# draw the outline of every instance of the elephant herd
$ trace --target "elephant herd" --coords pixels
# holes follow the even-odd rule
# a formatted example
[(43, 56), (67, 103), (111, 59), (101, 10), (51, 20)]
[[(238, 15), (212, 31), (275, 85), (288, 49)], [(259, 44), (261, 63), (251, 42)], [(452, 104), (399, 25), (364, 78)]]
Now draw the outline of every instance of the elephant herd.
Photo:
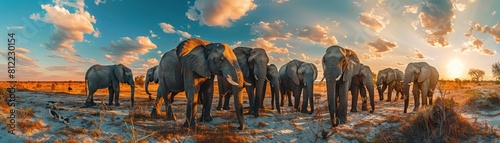
[[(161, 105), (165, 103), (167, 121), (176, 119), (171, 106), (175, 95), (181, 92), (185, 92), (187, 102), (185, 127), (195, 127), (198, 102), (203, 106), (201, 116), (198, 120), (209, 122), (213, 120), (211, 114), (215, 77), (219, 88), (219, 101), (216, 110), (229, 110), (230, 97), (233, 96), (236, 115), (239, 125), (238, 129), (243, 130), (245, 126), (245, 120), (243, 112), (243, 96), (242, 91), (244, 87), (248, 96), (249, 110), (247, 114), (259, 117), (259, 109), (264, 108), (264, 99), (268, 82), (271, 90), (271, 106), (280, 114), (286, 98), (288, 99), (288, 106), (293, 106), (298, 112), (312, 114), (314, 110), (313, 93), (315, 81), (318, 75), (318, 70), (315, 64), (293, 59), (279, 68), (269, 62), (269, 58), (264, 49), (260, 48), (238, 47), (233, 49), (225, 43), (214, 43), (196, 38), (192, 38), (180, 42), (176, 48), (165, 53), (162, 57), (158, 65), (147, 70), (145, 88), (150, 100), (153, 99), (148, 89), (149, 82), (159, 83), (155, 104), (151, 111), (151, 117), (157, 117), (160, 113)], [(331, 125), (335, 126), (347, 122), (348, 92), (351, 91), (352, 97), (351, 112), (357, 112), (358, 92), (362, 99), (362, 110), (370, 110), (370, 114), (375, 111), (374, 92), (374, 87), (377, 87), (381, 101), (384, 100), (384, 91), (388, 88), (387, 101), (391, 101), (392, 90), (396, 90), (395, 102), (399, 97), (404, 100), (404, 113), (407, 112), (409, 97), (409, 88), (412, 83), (415, 104), (414, 111), (419, 108), (421, 97), (422, 105), (432, 104), (432, 96), (438, 80), (439, 74), (435, 68), (424, 62), (409, 63), (404, 73), (397, 69), (387, 68), (379, 71), (375, 85), (370, 67), (361, 63), (356, 53), (352, 50), (335, 45), (328, 47), (322, 59), (323, 77), (322, 81), (326, 79), (327, 97)], [(134, 107), (134, 90), (135, 86), (131, 70), (122, 64), (108, 66), (96, 65), (89, 68), (85, 76), (85, 85), (87, 93), (86, 107), (95, 106), (93, 95), (97, 89), (108, 87), (109, 93), (109, 105), (115, 100), (115, 105), (119, 105), (119, 83), (128, 83), (131, 87), (131, 106)], [(368, 109), (367, 100), (370, 100), (370, 109)], [(302, 104), (300, 101), (302, 94)]]

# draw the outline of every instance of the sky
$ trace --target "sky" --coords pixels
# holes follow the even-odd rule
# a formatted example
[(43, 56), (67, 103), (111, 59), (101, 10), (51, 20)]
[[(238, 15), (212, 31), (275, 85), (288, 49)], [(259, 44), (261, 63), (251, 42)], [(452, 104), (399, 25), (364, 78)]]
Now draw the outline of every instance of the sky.
[[(199, 38), (219, 43), (226, 43), (233, 48), (240, 46), (264, 48), (270, 59), (270, 63), (280, 67), (294, 58), (316, 64), (319, 71), (318, 81), (322, 78), (321, 58), (329, 46), (337, 45), (354, 50), (363, 64), (370, 66), (374, 73), (388, 67), (404, 70), (409, 62), (426, 62), (438, 69), (441, 79), (470, 78), (466, 72), (471, 68), (480, 69), (486, 71), (485, 80), (493, 79), (491, 64), (500, 60), (500, 26), (499, 21), (500, 1), (492, 0), (381, 0), (317, 0), (313, 1), (299, 0), (152, 0), (145, 1), (129, 0), (56, 0), (20, 1), (0, 0), (0, 19), (1, 39), (8, 39), (8, 33), (15, 33), (16, 45), (16, 80), (27, 81), (83, 81), (86, 70), (94, 64), (109, 65), (121, 63), (131, 68), (135, 76), (145, 74), (147, 69), (158, 64), (162, 54), (176, 47), (179, 42), (188, 38)], [(1, 81), (10, 80), (7, 75), (7, 60), (0, 60)], [(2, 58), (7, 59), (7, 40), (0, 40), (0, 54)]]

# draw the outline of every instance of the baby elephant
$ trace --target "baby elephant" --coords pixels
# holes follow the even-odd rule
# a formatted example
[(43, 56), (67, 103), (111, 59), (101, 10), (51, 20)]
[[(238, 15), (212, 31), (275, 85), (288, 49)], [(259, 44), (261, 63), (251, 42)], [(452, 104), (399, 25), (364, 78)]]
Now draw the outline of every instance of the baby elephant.
[[(312, 114), (314, 111), (313, 92), (314, 82), (317, 77), (317, 69), (315, 65), (311, 63), (307, 63), (302, 61), (297, 60), (293, 60), (285, 64), (281, 67), (279, 71), (280, 79), (280, 85), (282, 95), (282, 99), (281, 101), (283, 106), (284, 100), (284, 96), (287, 95), (289, 100), (289, 105), (291, 105), (290, 92), (293, 92), (294, 100), (294, 108), (297, 109), (303, 113), (307, 113)], [(300, 98), (301, 92), (303, 92), (303, 101), (302, 106), (299, 110)], [(310, 111), (307, 110), (308, 100), (310, 105)]]

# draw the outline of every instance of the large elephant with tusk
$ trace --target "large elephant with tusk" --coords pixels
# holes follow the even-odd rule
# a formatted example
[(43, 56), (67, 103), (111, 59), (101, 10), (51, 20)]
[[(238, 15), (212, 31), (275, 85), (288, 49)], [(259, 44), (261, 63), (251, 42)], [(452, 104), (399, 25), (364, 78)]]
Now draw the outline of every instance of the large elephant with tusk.
[(353, 76), (360, 72), (361, 66), (359, 58), (353, 50), (348, 49), (335, 45), (327, 48), (326, 52), (322, 59), (322, 64), (324, 73), (324, 77), (326, 80), (327, 95), (328, 105), (330, 116), (331, 125), (334, 127), (344, 123), (347, 121), (347, 113), (348, 93), (352, 80), (351, 82)]
[(93, 94), (98, 90), (96, 89), (108, 88), (109, 94), (109, 105), (113, 105), (113, 100), (116, 106), (120, 105), (119, 101), (120, 87), (120, 83), (126, 83), (130, 85), (131, 91), (131, 106), (134, 107), (134, 98), (135, 86), (133, 76), (131, 69), (127, 67), (122, 64), (112, 65), (107, 65), (105, 66), (96, 64), (90, 67), (87, 71), (85, 77), (85, 85), (87, 97), (84, 106), (87, 107), (96, 105), (93, 98)]
[[(384, 96), (383, 94), (386, 89), (388, 90), (387, 100), (385, 101), (390, 102), (391, 100), (392, 93), (397, 83), (398, 83), (403, 81), (404, 73), (401, 71), (397, 69), (387, 68), (380, 70), (377, 75), (376, 86), (377, 84), (377, 89), (379, 93), (380, 101), (384, 100)], [(402, 93), (398, 90), (396, 90), (396, 95), (395, 102), (399, 98), (399, 94), (401, 94), (401, 99), (403, 99), (403, 93)]]
[(168, 99), (175, 93), (185, 91), (187, 100), (186, 116), (185, 127), (195, 127), (196, 123), (195, 118), (197, 110), (197, 104), (200, 97), (203, 103), (202, 114), (200, 120), (207, 121), (213, 120), (210, 113), (212, 103), (214, 86), (213, 85), (215, 75), (224, 77), (231, 85), (232, 92), (235, 96), (234, 101), (235, 105), (236, 115), (240, 125), (238, 129), (243, 130), (245, 127), (245, 121), (243, 115), (243, 100), (241, 91), (244, 86), (244, 78), (237, 60), (236, 56), (228, 45), (224, 43), (214, 43), (196, 38), (192, 38), (181, 42), (175, 49), (168, 52), (163, 55), (159, 65), (159, 77), (160, 87), (163, 95), (157, 95), (156, 104), (152, 111), (158, 113), (161, 104), (160, 100), (162, 96), (167, 109), (171, 106)]

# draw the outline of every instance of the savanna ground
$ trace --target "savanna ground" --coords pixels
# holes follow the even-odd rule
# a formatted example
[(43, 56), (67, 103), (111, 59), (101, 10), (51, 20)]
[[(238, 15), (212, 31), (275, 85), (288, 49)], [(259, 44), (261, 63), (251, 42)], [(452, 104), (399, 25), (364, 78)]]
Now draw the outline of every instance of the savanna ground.
[[(82, 108), (85, 98), (85, 88), (83, 82), (17, 82), (16, 103), (16, 126), (15, 135), (8, 134), (9, 108), (5, 103), (5, 88), (9, 86), (9, 82), (0, 82), (2, 95), (0, 107), (0, 114), (2, 118), (0, 122), (0, 142), (155, 142), (496, 142), (500, 141), (500, 85), (488, 82), (484, 82), (479, 85), (471, 83), (440, 82), (440, 90), (436, 89), (434, 96), (435, 105), (422, 108), (417, 112), (411, 112), (413, 108), (413, 96), (410, 96), (409, 113), (403, 114), (403, 100), (388, 102), (379, 100), (379, 95), (375, 93), (376, 108), (375, 112), (361, 111), (361, 101), (358, 101), (358, 112), (348, 112), (348, 122), (332, 129), (330, 125), (326, 99), (326, 88), (324, 83), (316, 83), (315, 88), (315, 112), (311, 115), (294, 112), (293, 107), (282, 107), (282, 114), (278, 114), (276, 110), (271, 110), (269, 89), (265, 99), (265, 109), (261, 110), (260, 117), (256, 118), (245, 114), (246, 129), (242, 131), (237, 130), (238, 124), (231, 99), (231, 111), (222, 111), (214, 110), (218, 102), (217, 86), (215, 86), (212, 114), (214, 118), (213, 122), (201, 123), (195, 130), (181, 127), (185, 120), (186, 99), (184, 93), (177, 94), (173, 106), (177, 121), (166, 121), (163, 112), (162, 117), (152, 119), (149, 115), (154, 101), (149, 101), (143, 87), (136, 88), (135, 108), (130, 108), (130, 89), (128, 85), (121, 85), (120, 101), (122, 106), (102, 106), (101, 101), (107, 103), (108, 89), (100, 89), (95, 95), (95, 100), (98, 105), (90, 108)], [(70, 124), (66, 125), (51, 117), (46, 107), (47, 101), (58, 101), (56, 112), (70, 118)], [(248, 112), (248, 101), (244, 91), (244, 113)], [(150, 90), (155, 96), (157, 84), (151, 84)], [(198, 117), (200, 116), (202, 106), (198, 105)], [(444, 95), (444, 101), (436, 98)], [(74, 90), (68, 92), (68, 85)], [(348, 111), (351, 104), (349, 98)]]

